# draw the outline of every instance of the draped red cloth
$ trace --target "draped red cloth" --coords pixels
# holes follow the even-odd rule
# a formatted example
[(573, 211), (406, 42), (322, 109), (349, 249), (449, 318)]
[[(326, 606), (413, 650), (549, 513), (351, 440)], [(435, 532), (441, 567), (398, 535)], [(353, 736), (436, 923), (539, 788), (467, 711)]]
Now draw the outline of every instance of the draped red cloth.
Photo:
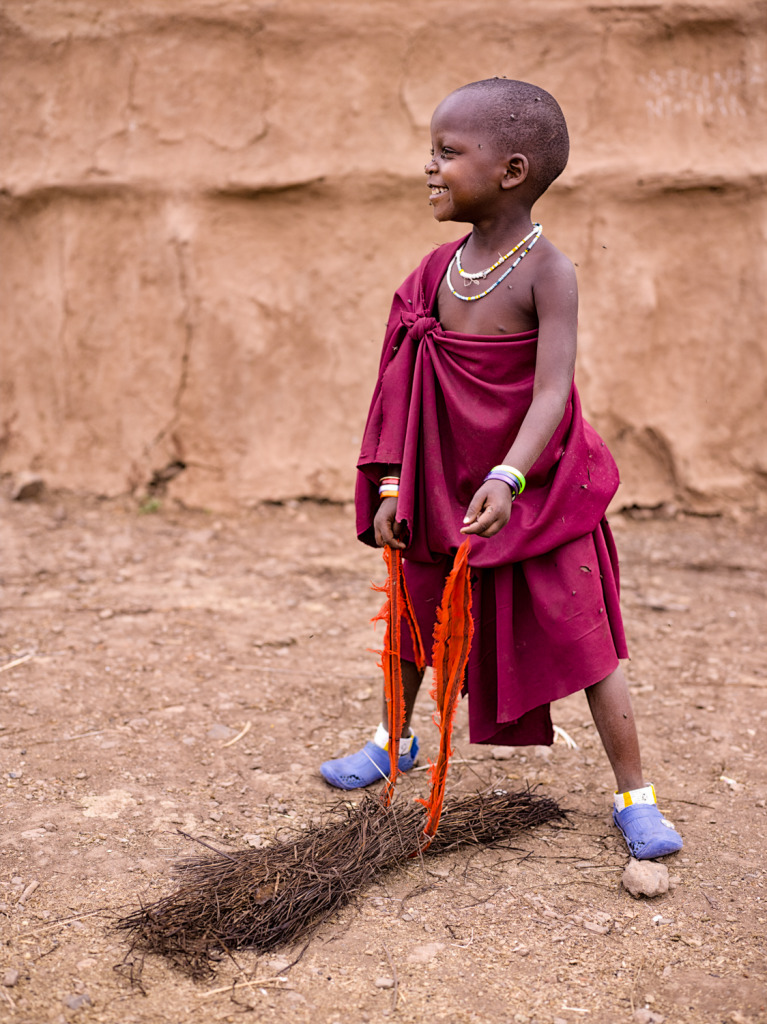
[[(471, 741), (515, 744), (552, 742), (548, 702), (601, 680), (627, 655), (618, 599), (618, 562), (604, 512), (618, 485), (618, 470), (605, 444), (582, 415), (577, 389), (573, 386), (562, 421), (527, 477), (526, 491), (514, 504), (510, 523), (493, 538), (473, 537), (470, 562), (473, 570), (475, 639), (467, 671)], [(430, 253), (395, 293), (358, 463), (356, 498), (358, 536), (374, 545), (373, 520), (379, 504), (377, 485), (385, 465), (402, 465), (397, 515), (407, 530), (405, 574), (423, 637), (430, 636), (442, 587), (454, 554), (464, 538), (459, 531), (469, 501), (491, 467), (503, 461), (531, 404), (537, 345), (536, 330), (515, 335), (473, 336), (444, 330), (434, 315), (437, 289), (460, 241), (442, 246)], [(402, 637), (402, 657), (411, 658), (407, 636)]]

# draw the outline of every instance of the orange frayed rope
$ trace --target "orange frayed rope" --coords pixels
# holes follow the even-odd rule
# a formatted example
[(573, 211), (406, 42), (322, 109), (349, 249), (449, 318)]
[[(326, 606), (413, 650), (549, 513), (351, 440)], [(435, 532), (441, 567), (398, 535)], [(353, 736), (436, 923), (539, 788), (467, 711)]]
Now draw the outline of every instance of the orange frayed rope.
[[(373, 584), (373, 589), (386, 594), (386, 600), (380, 611), (371, 621), (384, 621), (386, 626), (380, 665), (384, 675), (384, 692), (388, 715), (390, 772), (382, 798), (385, 805), (390, 806), (398, 772), (398, 740), (402, 733), (405, 711), (402, 677), (400, 640), (402, 619), (406, 622), (410, 630), (415, 654), (415, 663), (419, 672), (425, 668), (425, 656), (422, 640), (413, 608), (406, 586), (400, 551), (385, 546), (382, 553), (388, 569), (387, 583), (380, 587)], [(397, 737), (397, 742), (392, 742), (392, 737)]]
[[(470, 543), (468, 537), (457, 550), (453, 568), (446, 581), (434, 631), (432, 697), (437, 703), (435, 722), (440, 728), (440, 747), (437, 761), (430, 765), (431, 789), (428, 800), (421, 801), (427, 810), (422, 851), (428, 847), (436, 832), (442, 810), (449, 760), (452, 754), (451, 739), (454, 720), (461, 692), (473, 636), (472, 601), (468, 558)], [(413, 641), (416, 667), (420, 672), (425, 664), (423, 646), (405, 581), (400, 551), (385, 547), (383, 553), (388, 569), (388, 578), (385, 586), (373, 588), (386, 593), (388, 599), (374, 621), (385, 621), (386, 629), (381, 659), (388, 716), (390, 774), (382, 798), (387, 807), (391, 802), (398, 773), (398, 744), (390, 739), (401, 736), (404, 719), (404, 694), (402, 682), (400, 635), (402, 619), (408, 624)]]

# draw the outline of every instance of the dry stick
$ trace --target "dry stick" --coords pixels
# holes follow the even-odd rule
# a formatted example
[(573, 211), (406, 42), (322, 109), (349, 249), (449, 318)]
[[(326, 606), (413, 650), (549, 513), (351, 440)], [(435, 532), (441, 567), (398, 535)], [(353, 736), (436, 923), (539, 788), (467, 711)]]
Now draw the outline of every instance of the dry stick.
[(388, 949), (385, 943), (382, 945), (391, 969), (394, 985), (393, 989), (391, 1011), (395, 1012), (398, 1000), (398, 978), (396, 968)]
[(637, 988), (639, 978), (645, 962), (645, 958), (643, 957), (635, 976), (630, 992), (630, 1002), (632, 1017), (635, 1009), (634, 994)]
[(717, 910), (718, 908), (710, 898), (703, 888), (700, 890), (711, 907), (713, 909)]
[[(26, 739), (24, 743), (28, 746), (41, 745), (56, 743), (73, 741), (110, 732), (119, 731), (117, 728), (106, 728), (72, 736), (60, 736), (48, 739)], [(6, 736), (19, 735), (23, 733), (32, 731), (34, 727), (17, 729), (12, 732), (5, 733)]]
[(245, 985), (249, 988), (254, 996), (258, 995), (253, 985), (246, 975), (244, 970), (235, 958), (231, 951), (224, 946), (226, 954), (227, 954), (239, 972)]
[(176, 833), (184, 837), (205, 847), (213, 852), (230, 860), (236, 862), (237, 858), (217, 848), (210, 844), (177, 828)]
[[(459, 764), (468, 764), (481, 763), (481, 759), (476, 758), (474, 759), (451, 758), (450, 762), (451, 766)], [(410, 769), (411, 772), (418, 772), (430, 770), (431, 765), (423, 765), (425, 766), (420, 766)]]
[(248, 721), (242, 730), (234, 737), (228, 741), (222, 744), (222, 749), (233, 745), (246, 735), (250, 729), (252, 724), (251, 721)]
[(19, 939), (28, 937), (50, 929), (59, 925), (83, 919), (92, 916), (108, 913), (112, 909), (121, 909), (129, 905), (124, 903), (116, 908), (103, 908), (89, 912), (74, 915), (49, 922), (44, 925), (20, 934), (14, 938)]
[(3, 672), (26, 662), (36, 657), (34, 654), (27, 654), (1, 666), (0, 667), (0, 672)]
[(719, 810), (716, 806), (683, 799), (664, 797), (664, 802), (673, 803), (681, 803), (712, 810)]
[(28, 897), (32, 895), (36, 891), (40, 884), (38, 880), (34, 880), (25, 888), (16, 904), (19, 905), (23, 905)]
[[(472, 926), (471, 930), (471, 934), (468, 942), (464, 944), (454, 943), (453, 945), (457, 948), (461, 948), (465, 949), (470, 947), (473, 943), (474, 939), (474, 930)], [(451, 933), (452, 935), (452, 928)]]
[[(239, 979), (235, 979), (232, 983), (204, 992), (196, 993), (197, 997), (203, 999), (226, 992), (234, 990)], [(281, 976), (277, 976), (255, 982), (256, 988), (271, 987), (277, 987), (276, 983), (288, 981), (287, 977)], [(249, 983), (246, 978), (246, 983), (251, 984)]]

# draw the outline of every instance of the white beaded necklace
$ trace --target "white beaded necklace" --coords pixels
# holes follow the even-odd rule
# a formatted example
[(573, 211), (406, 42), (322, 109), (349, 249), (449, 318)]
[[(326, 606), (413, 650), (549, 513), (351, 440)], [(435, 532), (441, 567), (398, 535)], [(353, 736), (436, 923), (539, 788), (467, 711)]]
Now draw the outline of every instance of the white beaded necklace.
[(460, 253), (464, 247), (462, 246), (457, 255), (456, 266), (460, 275), (467, 282), (473, 282), (479, 279), (485, 279), (489, 274), (513, 255), (531, 238), (536, 234), (536, 230), (541, 226), (536, 224), (528, 234), (508, 252), (500, 257), (494, 264), (485, 270), (471, 273), (464, 270), (461, 265), (460, 260)]
[[(492, 291), (510, 274), (536, 243), (542, 234), (542, 227), (540, 223), (536, 223), (530, 233), (505, 255), (500, 257), (498, 261), (486, 270), (472, 273), (465, 272), (461, 266), (460, 257), (466, 243), (459, 248), (449, 266), (446, 276), (446, 280), (451, 293), (461, 301), (476, 301), (484, 297)], [(530, 239), (530, 243), (511, 265), (492, 285), (482, 292), (476, 295), (468, 296), (459, 294), (453, 286), (451, 279), (451, 272), (454, 264), (461, 277), (471, 283), (478, 279), (483, 279), (515, 253)]]

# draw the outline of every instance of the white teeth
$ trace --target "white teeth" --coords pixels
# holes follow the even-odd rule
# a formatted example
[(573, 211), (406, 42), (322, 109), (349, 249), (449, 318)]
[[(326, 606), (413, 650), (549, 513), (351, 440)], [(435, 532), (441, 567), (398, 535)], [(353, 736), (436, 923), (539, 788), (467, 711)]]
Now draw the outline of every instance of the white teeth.
[(448, 191), (447, 187), (441, 186), (430, 185), (429, 187), (432, 195), (436, 194), (440, 194), (444, 192)]

